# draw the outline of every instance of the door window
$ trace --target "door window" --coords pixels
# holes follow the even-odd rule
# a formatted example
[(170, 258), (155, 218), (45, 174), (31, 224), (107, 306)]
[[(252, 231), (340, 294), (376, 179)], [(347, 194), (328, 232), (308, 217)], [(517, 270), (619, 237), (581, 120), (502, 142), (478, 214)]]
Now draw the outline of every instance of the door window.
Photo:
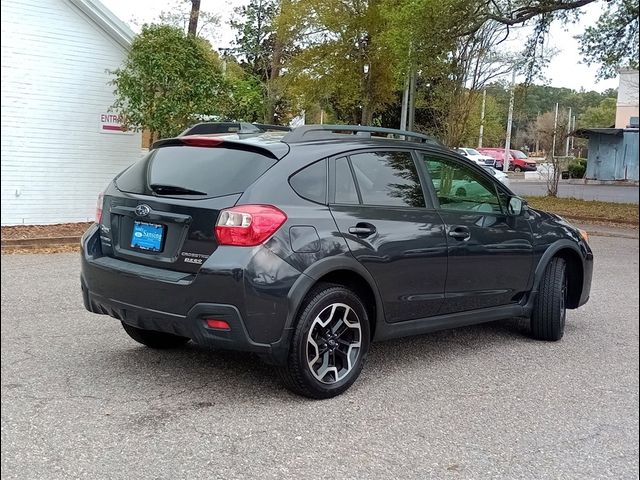
[(469, 166), (447, 159), (434, 157), (428, 154), (422, 153), (421, 155), (434, 187), (441, 209), (457, 211), (474, 211), (492, 213), (502, 213), (501, 203), (495, 184), (489, 179)]
[(346, 157), (336, 159), (334, 173), (335, 197), (335, 204), (358, 204), (359, 202), (357, 191), (351, 170)]
[(387, 151), (385, 152), (370, 152), (351, 155), (350, 157), (363, 205), (393, 206), (426, 207), (420, 182), (411, 153), (400, 151)]

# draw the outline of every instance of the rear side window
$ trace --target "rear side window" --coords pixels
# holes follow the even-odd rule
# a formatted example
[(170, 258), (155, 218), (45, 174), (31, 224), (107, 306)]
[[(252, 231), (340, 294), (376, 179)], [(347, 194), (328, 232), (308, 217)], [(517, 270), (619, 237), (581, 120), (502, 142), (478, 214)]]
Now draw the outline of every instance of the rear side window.
[(116, 180), (117, 187), (122, 191), (131, 193), (148, 194), (152, 193), (169, 196), (187, 196), (194, 195), (198, 198), (216, 197), (242, 192), (267, 170), (276, 163), (275, 159), (257, 153), (233, 149), (184, 146), (167, 146), (153, 151), (142, 160), (123, 172)]
[(289, 181), (291, 186), (297, 194), (306, 199), (320, 203), (326, 203), (327, 179), (327, 172), (326, 161), (322, 160), (311, 165), (303, 169), (291, 176)]
[(368, 205), (395, 206), (425, 207), (424, 197), (419, 179), (411, 153), (400, 151), (390, 151), (386, 152), (373, 152), (357, 154), (350, 156), (356, 179), (361, 195), (363, 204)]

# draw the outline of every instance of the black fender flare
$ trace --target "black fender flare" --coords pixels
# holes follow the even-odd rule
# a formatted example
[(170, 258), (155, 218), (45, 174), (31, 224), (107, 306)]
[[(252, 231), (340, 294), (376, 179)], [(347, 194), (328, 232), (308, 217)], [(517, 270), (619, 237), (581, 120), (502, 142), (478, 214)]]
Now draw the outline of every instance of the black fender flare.
[(308, 267), (296, 280), (290, 289), (287, 296), (288, 312), (281, 338), (274, 344), (272, 344), (276, 361), (286, 361), (286, 352), (288, 353), (289, 344), (297, 314), (304, 298), (315, 284), (325, 275), (338, 270), (349, 270), (359, 275), (367, 282), (373, 293), (376, 305), (376, 318), (372, 319), (375, 323), (374, 328), (384, 321), (384, 311), (377, 284), (368, 270), (353, 257), (347, 254), (343, 254), (322, 259)]
[(581, 267), (584, 272), (584, 261), (583, 254), (575, 243), (575, 242), (565, 239), (554, 241), (544, 252), (535, 268), (533, 285), (525, 308), (527, 312), (530, 312), (533, 307), (533, 303), (539, 291), (539, 286), (547, 266), (560, 250), (569, 249), (576, 253), (581, 260), (583, 264)]

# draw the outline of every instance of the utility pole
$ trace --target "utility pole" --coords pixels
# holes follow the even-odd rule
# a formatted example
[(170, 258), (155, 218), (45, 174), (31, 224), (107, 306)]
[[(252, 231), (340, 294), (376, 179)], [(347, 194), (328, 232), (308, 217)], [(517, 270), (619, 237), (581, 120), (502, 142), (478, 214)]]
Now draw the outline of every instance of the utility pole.
[(478, 148), (482, 148), (483, 144), (484, 122), (485, 115), (486, 95), (486, 88), (485, 90), (484, 88), (483, 93), (481, 108), (481, 116), (480, 127), (478, 144)]
[(405, 81), (405, 85), (403, 93), (401, 111), (400, 126), (400, 130), (406, 130), (407, 124), (407, 116), (409, 96), (410, 73), (408, 73)]
[(559, 107), (559, 103), (556, 103), (555, 112), (554, 127), (553, 131), (552, 152), (552, 159), (555, 158), (556, 146), (557, 129), (558, 115)]
[[(574, 132), (575, 132), (576, 128), (576, 118), (575, 114), (572, 118), (572, 126), (571, 131)], [(575, 137), (573, 134), (571, 137), (571, 150), (573, 153), (574, 149), (574, 143)]]
[(416, 73), (414, 69), (411, 70), (409, 89), (409, 99), (407, 112), (408, 116), (407, 123), (407, 130), (412, 131), (414, 130), (415, 112), (415, 101), (416, 79)]
[(516, 69), (514, 65), (512, 73), (511, 89), (508, 116), (505, 145), (503, 165), (503, 171), (508, 173), (509, 169), (510, 155), (511, 134), (513, 119), (514, 99), (515, 91)]
[(569, 133), (572, 132), (571, 126), (572, 120), (572, 109), (570, 106), (568, 111), (567, 128), (567, 135), (565, 153), (565, 157), (569, 157), (570, 145), (570, 138)]

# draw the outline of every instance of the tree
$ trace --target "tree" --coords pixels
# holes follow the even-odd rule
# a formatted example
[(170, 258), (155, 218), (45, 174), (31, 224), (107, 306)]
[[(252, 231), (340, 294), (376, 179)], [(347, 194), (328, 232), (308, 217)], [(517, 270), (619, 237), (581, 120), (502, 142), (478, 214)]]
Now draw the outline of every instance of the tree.
[(577, 124), (581, 128), (611, 127), (615, 123), (616, 109), (616, 100), (612, 98), (604, 98), (599, 105), (587, 108), (578, 118)]
[(231, 25), (236, 31), (236, 35), (234, 52), (240, 60), (242, 66), (256, 77), (260, 79), (264, 86), (263, 92), (264, 116), (265, 123), (272, 123), (284, 120), (288, 103), (285, 92), (286, 88), (281, 78), (281, 71), (290, 54), (291, 48), (290, 33), (285, 28), (281, 28), (276, 21), (281, 12), (282, 4), (289, 2), (278, 0), (249, 0), (248, 4), (235, 8), (235, 16), (231, 21)]
[(596, 64), (600, 65), (598, 72), (599, 78), (614, 78), (617, 74), (617, 70), (621, 67), (629, 67), (638, 70), (639, 62), (639, 17), (640, 9), (638, 0), (610, 0), (606, 5), (605, 10), (599, 18), (595, 26), (588, 27), (583, 34), (577, 37), (581, 42), (580, 51), (587, 65)]
[[(193, 9), (193, 5), (190, 0), (176, 0), (171, 6), (169, 10), (165, 10), (161, 11), (157, 23), (169, 25), (179, 28), (188, 33), (191, 26), (191, 21)], [(220, 16), (213, 13), (201, 10), (198, 4), (197, 22), (194, 31), (196, 35), (207, 39), (211, 41), (217, 37), (218, 29), (220, 25)]]
[(200, 12), (200, 0), (191, 0), (191, 9), (189, 18), (188, 33), (189, 35), (194, 36), (197, 34), (197, 30), (198, 20)]
[(185, 34), (181, 29), (165, 25), (145, 25), (133, 42), (124, 65), (112, 72), (115, 98), (112, 109), (119, 114), (125, 128), (136, 130), (147, 129), (152, 133), (152, 138), (173, 136), (192, 124), (199, 116), (222, 115), (230, 102), (227, 86), (223, 80), (220, 60), (205, 40)]
[(280, 29), (293, 33), (292, 41), (297, 48), (287, 67), (291, 91), (299, 100), (302, 107), (307, 108), (313, 105), (330, 106), (332, 110), (339, 112), (342, 119), (352, 123), (371, 124), (373, 116), (394, 100), (396, 84), (393, 67), (396, 60), (382, 35), (386, 22), (380, 0), (289, 0), (284, 9), (284, 4), (278, 20)]
[(566, 112), (560, 111), (556, 125), (554, 112), (547, 112), (541, 115), (536, 119), (535, 126), (535, 133), (540, 143), (540, 147), (547, 152), (546, 157), (549, 167), (544, 174), (546, 176), (547, 190), (548, 195), (553, 197), (557, 196), (558, 186), (562, 171), (563, 161), (560, 157), (556, 155), (558, 151), (561, 151), (570, 132), (569, 125), (569, 120)]

